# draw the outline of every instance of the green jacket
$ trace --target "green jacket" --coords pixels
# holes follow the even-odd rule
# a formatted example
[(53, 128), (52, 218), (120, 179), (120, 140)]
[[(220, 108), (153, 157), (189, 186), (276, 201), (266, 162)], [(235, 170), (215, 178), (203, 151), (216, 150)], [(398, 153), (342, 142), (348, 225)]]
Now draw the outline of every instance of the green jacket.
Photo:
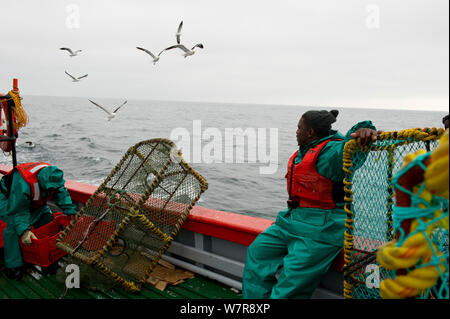
[[(32, 225), (38, 221), (43, 214), (52, 213), (47, 204), (32, 210), (31, 205), (31, 190), (29, 184), (24, 180), (19, 172), (15, 171), (13, 174), (9, 197), (8, 199), (4, 193), (0, 192), (0, 218), (5, 221), (8, 225), (14, 225), (17, 234), (20, 235)], [(64, 186), (64, 182), (62, 171), (55, 166), (48, 166), (40, 171), (38, 175), (38, 180), (42, 197), (46, 198), (50, 191), (50, 187), (55, 189), (52, 199), (57, 206), (62, 209), (64, 214), (69, 215), (77, 213), (77, 206), (73, 204), (70, 196), (67, 190)], [(0, 187), (6, 191), (5, 179), (0, 180)]]

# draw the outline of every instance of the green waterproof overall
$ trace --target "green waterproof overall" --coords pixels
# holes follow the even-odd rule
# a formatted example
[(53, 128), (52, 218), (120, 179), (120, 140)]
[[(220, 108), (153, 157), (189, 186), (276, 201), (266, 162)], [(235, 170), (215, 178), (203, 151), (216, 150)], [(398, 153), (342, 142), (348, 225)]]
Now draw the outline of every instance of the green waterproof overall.
[[(0, 186), (5, 192), (0, 192), (0, 219), (4, 221), (7, 225), (3, 232), (4, 252), (4, 260), (6, 268), (14, 268), (23, 266), (23, 260), (19, 243), (20, 237), (25, 230), (29, 230), (31, 225), (37, 228), (46, 224), (53, 220), (53, 216), (50, 209), (46, 204), (35, 209), (31, 209), (31, 194), (30, 185), (26, 182), (18, 171), (14, 171), (12, 181), (10, 188), (9, 199), (5, 194), (7, 188), (3, 178), (0, 182)], [(69, 215), (77, 213), (76, 207), (73, 203), (67, 190), (64, 186), (63, 172), (55, 166), (49, 166), (42, 169), (38, 174), (38, 179), (41, 195), (44, 199), (50, 193), (50, 189), (55, 189), (52, 199), (59, 208), (61, 208), (64, 214)]]
[[(343, 248), (346, 213), (343, 208), (344, 203), (336, 203), (336, 208), (332, 209), (306, 208), (308, 207), (287, 208), (279, 213), (274, 224), (261, 233), (248, 248), (243, 278), (243, 298), (252, 299), (310, 298), (334, 260)], [(351, 139), (350, 134), (361, 128), (376, 129), (369, 120), (357, 124), (344, 136), (338, 132), (332, 130), (329, 136), (313, 142), (306, 146), (300, 147), (295, 163), (300, 163), (308, 150), (323, 141), (332, 138), (344, 139), (340, 141), (329, 141), (321, 151), (316, 165), (317, 173), (335, 182), (342, 182), (344, 175), (343, 168), (343, 148), (346, 142)]]

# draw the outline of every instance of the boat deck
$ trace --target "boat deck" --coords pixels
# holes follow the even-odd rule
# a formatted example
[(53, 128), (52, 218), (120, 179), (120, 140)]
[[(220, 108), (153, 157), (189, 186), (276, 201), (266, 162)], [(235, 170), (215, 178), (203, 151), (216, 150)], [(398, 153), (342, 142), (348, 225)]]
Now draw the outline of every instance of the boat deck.
[(117, 287), (106, 290), (96, 291), (84, 288), (75, 288), (69, 289), (64, 293), (64, 284), (56, 279), (56, 275), (46, 273), (33, 267), (33, 274), (29, 273), (25, 274), (20, 281), (11, 280), (2, 272), (0, 272), (0, 299), (58, 299), (62, 297), (65, 299), (240, 299), (242, 296), (229, 288), (221, 284), (195, 274), (195, 277), (188, 279), (184, 282), (175, 286), (168, 285), (164, 291), (161, 291), (149, 284), (143, 286), (140, 292), (135, 294), (126, 291), (120, 287)]

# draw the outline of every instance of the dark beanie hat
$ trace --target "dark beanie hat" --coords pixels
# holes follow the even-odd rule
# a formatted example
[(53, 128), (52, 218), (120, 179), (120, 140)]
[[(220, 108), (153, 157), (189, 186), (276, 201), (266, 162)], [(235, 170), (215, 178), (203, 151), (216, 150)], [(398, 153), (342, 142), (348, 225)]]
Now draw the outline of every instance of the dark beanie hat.
[(338, 109), (329, 111), (323, 110), (318, 111), (312, 110), (313, 111), (308, 111), (302, 115), (307, 125), (314, 130), (317, 135), (321, 138), (329, 135), (331, 128), (332, 123), (336, 122), (336, 119), (339, 113)]

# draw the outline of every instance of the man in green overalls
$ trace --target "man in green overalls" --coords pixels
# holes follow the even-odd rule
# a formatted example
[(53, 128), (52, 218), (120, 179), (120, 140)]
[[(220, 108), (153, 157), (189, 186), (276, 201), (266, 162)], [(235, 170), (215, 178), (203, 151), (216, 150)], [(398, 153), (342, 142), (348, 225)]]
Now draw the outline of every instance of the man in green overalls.
[(51, 198), (57, 206), (62, 209), (64, 214), (69, 215), (73, 215), (77, 213), (77, 206), (73, 204), (70, 196), (64, 185), (63, 171), (57, 167), (43, 162), (19, 164), (13, 171), (3, 177), (0, 182), (0, 219), (4, 221), (7, 225), (3, 232), (5, 272), (9, 278), (20, 280), (22, 273), (23, 260), (19, 243), (19, 239), (25, 244), (31, 244), (36, 237), (31, 230), (31, 226), (38, 228), (52, 221), (53, 215), (49, 207), (46, 203)]
[[(331, 124), (335, 122), (339, 111), (308, 111), (301, 117), (296, 134), (299, 148), (291, 157), (288, 164), (287, 181), (287, 190), (289, 195), (288, 208), (279, 213), (274, 224), (260, 234), (248, 248), (243, 278), (243, 298), (259, 299), (272, 298), (310, 298), (316, 288), (343, 247), (346, 214), (344, 210), (343, 172), (343, 149), (346, 142), (353, 138), (360, 138), (361, 144), (366, 145), (376, 140), (378, 133), (370, 121), (361, 122), (352, 127), (345, 136), (331, 129)], [(275, 276), (281, 268), (278, 278)]]

